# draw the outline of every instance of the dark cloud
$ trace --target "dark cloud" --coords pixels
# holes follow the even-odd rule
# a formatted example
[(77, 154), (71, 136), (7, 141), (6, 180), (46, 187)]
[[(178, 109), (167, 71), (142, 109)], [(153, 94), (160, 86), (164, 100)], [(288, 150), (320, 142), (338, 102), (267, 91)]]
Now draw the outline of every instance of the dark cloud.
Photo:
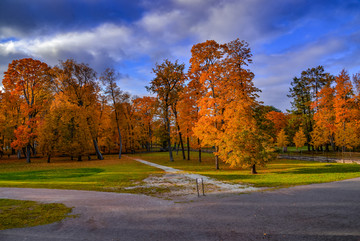
[(20, 36), (49, 34), (49, 33), (69, 31), (74, 31), (95, 26), (105, 22), (129, 23), (138, 19), (142, 16), (143, 9), (141, 5), (136, 4), (136, 1), (117, 1), (105, 0), (103, 1), (95, 0), (33, 0), (0, 0), (0, 37), (8, 37), (4, 28), (10, 28)]

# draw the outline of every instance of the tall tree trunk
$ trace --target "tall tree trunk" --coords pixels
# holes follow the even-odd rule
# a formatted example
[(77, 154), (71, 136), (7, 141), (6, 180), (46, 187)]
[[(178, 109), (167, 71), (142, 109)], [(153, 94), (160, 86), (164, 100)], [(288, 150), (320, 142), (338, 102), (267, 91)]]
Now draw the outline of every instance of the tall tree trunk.
[(17, 154), (18, 159), (21, 159), (21, 150), (19, 150), (18, 149)]
[(199, 152), (199, 161), (201, 164), (202, 159), (201, 161), (201, 150), (200, 139), (198, 138)]
[(119, 126), (118, 122), (117, 125), (117, 126), (119, 138), (119, 159), (121, 159), (122, 147), (122, 138)]
[(187, 150), (188, 154), (187, 152), (188, 155), (187, 160), (190, 160), (190, 145), (189, 138), (187, 135)]
[(47, 163), (50, 163), (51, 155), (49, 154), (47, 159)]
[(336, 151), (336, 147), (334, 141), (334, 136), (332, 133), (330, 140), (331, 146), (333, 151), (335, 152)]
[(99, 160), (103, 160), (104, 159), (98, 147), (98, 143), (97, 143), (96, 139), (93, 139), (93, 142), (95, 150), (97, 157)]
[[(215, 155), (215, 162), (216, 170), (219, 170), (219, 159), (218, 155)], [(216, 152), (218, 152), (219, 148), (217, 145), (215, 148)]]
[(182, 132), (181, 134), (180, 129), (178, 125), (178, 130), (180, 142), (182, 151), (183, 159), (184, 161), (186, 159), (185, 154), (185, 153), (182, 137)]
[(30, 157), (31, 153), (30, 147), (31, 148), (30, 144), (29, 143), (26, 147), (26, 159), (27, 163), (31, 163)]
[[(343, 126), (344, 134), (346, 129), (345, 122), (345, 121), (343, 121)], [(342, 152), (344, 153), (346, 150), (346, 148), (344, 144), (342, 147)], [(345, 138), (344, 137), (343, 142), (345, 142)]]
[(79, 154), (77, 161), (81, 162), (82, 160), (82, 156), (80, 155)]
[(152, 133), (151, 126), (149, 123), (149, 140), (151, 140), (147, 142), (148, 144), (148, 152), (151, 152), (152, 144)]
[(172, 151), (171, 144), (171, 135), (170, 122), (168, 114), (168, 110), (169, 112), (168, 107), (167, 107), (165, 115), (165, 119), (167, 127), (168, 141), (167, 139), (168, 143), (168, 147), (169, 151), (170, 162), (174, 162)]
[(30, 145), (30, 147), (34, 157), (36, 156), (36, 152), (35, 143), (32, 145)]
[(251, 168), (251, 173), (253, 174), (257, 174), (256, 167), (256, 166), (254, 163)]

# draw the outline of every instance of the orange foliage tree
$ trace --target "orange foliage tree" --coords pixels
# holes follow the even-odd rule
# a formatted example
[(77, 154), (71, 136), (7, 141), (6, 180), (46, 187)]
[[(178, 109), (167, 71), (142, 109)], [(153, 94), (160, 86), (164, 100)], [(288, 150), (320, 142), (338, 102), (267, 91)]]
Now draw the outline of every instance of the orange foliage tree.
[(29, 164), (30, 162), (31, 149), (33, 149), (33, 153), (35, 154), (34, 142), (36, 137), (36, 132), (38, 124), (38, 115), (47, 107), (47, 103), (49, 99), (51, 79), (49, 75), (49, 68), (46, 63), (29, 58), (23, 58), (25, 59), (14, 60), (9, 64), (8, 69), (4, 74), (3, 84), (5, 93), (7, 92), (18, 101), (22, 116), (24, 120), (17, 128), (15, 132), (15, 139), (12, 144), (13, 147), (19, 150), (26, 147), (26, 159)]
[(147, 151), (151, 151), (153, 139), (154, 125), (154, 119), (157, 112), (157, 102), (155, 97), (143, 96), (145, 97), (140, 97), (133, 100), (133, 104), (136, 112), (137, 118), (137, 126), (140, 130), (138, 132), (140, 136), (139, 137), (145, 144)]
[(256, 173), (255, 164), (262, 165), (270, 158), (270, 150), (267, 146), (267, 136), (261, 134), (255, 118), (254, 108), (259, 104), (256, 100), (258, 89), (254, 87), (253, 80), (254, 75), (246, 66), (252, 62), (250, 49), (247, 43), (238, 39), (223, 45), (220, 45), (214, 41), (208, 41), (193, 46), (191, 62), (192, 66), (191, 70), (195, 76), (200, 76), (199, 81), (202, 86), (203, 93), (198, 102), (199, 110), (199, 119), (194, 132), (202, 141), (205, 145), (215, 146), (215, 160), (216, 168), (219, 169), (219, 157), (226, 162), (233, 166), (251, 167), (253, 173)]
[[(99, 119), (100, 113), (99, 93), (100, 89), (96, 80), (96, 72), (86, 64), (81, 63), (77, 63), (73, 60), (70, 59), (64, 62), (60, 62), (60, 65), (53, 68), (52, 72), (56, 83), (56, 94), (55, 98), (59, 97), (65, 104), (64, 106), (69, 108), (68, 113), (76, 115), (70, 119), (75, 123), (80, 121), (85, 123), (79, 125), (75, 125), (74, 128), (80, 128), (77, 133), (82, 134), (77, 137), (82, 138), (85, 140), (78, 143), (87, 143), (86, 140), (91, 139), (98, 159), (102, 161), (103, 157), (98, 146), (99, 127), (100, 121)], [(80, 150), (85, 150), (87, 147), (81, 146)], [(79, 155), (77, 160), (81, 161), (81, 155)], [(78, 119), (78, 114), (82, 118)]]
[(219, 169), (219, 154), (218, 156), (219, 147), (216, 143), (216, 138), (219, 134), (221, 122), (221, 107), (219, 107), (219, 98), (221, 95), (220, 91), (221, 79), (221, 68), (220, 64), (223, 54), (221, 47), (215, 40), (209, 40), (208, 41), (194, 45), (191, 50), (192, 56), (190, 60), (191, 67), (189, 71), (191, 75), (195, 76), (194, 82), (198, 80), (199, 85), (199, 90), (202, 90), (201, 96), (198, 99), (197, 103), (200, 108), (198, 121), (194, 129), (195, 135), (199, 137), (205, 145), (215, 146), (215, 161), (216, 169)]
[(281, 112), (275, 111), (271, 111), (267, 113), (265, 117), (269, 120), (274, 124), (275, 132), (276, 135), (283, 129), (287, 126), (288, 122), (288, 116), (285, 114)]
[(336, 131), (335, 136), (335, 141), (337, 146), (341, 147), (344, 152), (346, 147), (350, 147), (356, 145), (357, 141), (357, 137), (349, 134), (357, 132), (353, 130), (354, 128), (354, 119), (354, 96), (353, 87), (348, 74), (345, 70), (342, 70), (340, 74), (334, 79), (336, 84), (335, 89), (334, 106)]
[(331, 86), (331, 82), (330, 82), (319, 91), (317, 97), (317, 101), (313, 102), (312, 108), (316, 108), (316, 112), (314, 114), (314, 120), (315, 126), (314, 130), (311, 135), (312, 137), (312, 144), (316, 147), (323, 146), (321, 145), (326, 145), (326, 150), (328, 150), (328, 144), (330, 143), (334, 151), (335, 149), (334, 137), (336, 129), (335, 122), (334, 101), (335, 89)]

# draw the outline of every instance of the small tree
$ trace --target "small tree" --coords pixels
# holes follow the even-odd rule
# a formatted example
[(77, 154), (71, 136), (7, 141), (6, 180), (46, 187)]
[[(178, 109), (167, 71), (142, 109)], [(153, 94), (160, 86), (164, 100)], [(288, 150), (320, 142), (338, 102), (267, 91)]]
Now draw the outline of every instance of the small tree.
[(287, 145), (289, 144), (288, 137), (285, 133), (285, 131), (286, 130), (282, 129), (277, 136), (277, 145), (279, 148), (283, 148), (283, 152), (286, 152), (287, 150)]
[(304, 146), (306, 142), (306, 137), (305, 135), (302, 127), (300, 127), (298, 131), (296, 133), (293, 139), (293, 141), (296, 147), (296, 149), (300, 148)]

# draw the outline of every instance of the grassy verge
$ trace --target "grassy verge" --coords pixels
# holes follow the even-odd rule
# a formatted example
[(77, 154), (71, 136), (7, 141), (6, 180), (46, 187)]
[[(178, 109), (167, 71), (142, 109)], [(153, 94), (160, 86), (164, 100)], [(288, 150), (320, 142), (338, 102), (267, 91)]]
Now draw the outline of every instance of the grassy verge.
[(25, 201), (6, 199), (0, 199), (0, 230), (15, 228), (31, 227), (34, 226), (47, 224), (59, 221), (67, 217), (75, 217), (68, 215), (72, 210), (72, 208), (69, 208), (62, 204), (50, 203), (52, 204), (42, 204), (37, 202), (31, 201)]
[(95, 160), (79, 162), (70, 160), (69, 158), (53, 158), (51, 163), (46, 163), (46, 159), (32, 159), (32, 163), (28, 164), (23, 160), (12, 159), (8, 160), (0, 160), (0, 186), (5, 187), (51, 188), (60, 189), (88, 190), (99, 191), (121, 192), (134, 193), (150, 194), (158, 192), (166, 192), (166, 189), (156, 188), (136, 188), (136, 186), (141, 185), (144, 179), (151, 175), (162, 175), (163, 171), (140, 163), (123, 156), (120, 161), (115, 154), (114, 156), (105, 156), (105, 160)]
[(220, 170), (215, 170), (214, 159), (212, 154), (203, 153), (202, 163), (198, 162), (197, 153), (191, 152), (191, 160), (182, 160), (180, 151), (178, 155), (174, 154), (175, 161), (170, 163), (168, 153), (160, 153), (138, 154), (133, 156), (146, 160), (163, 165), (169, 166), (183, 170), (211, 177), (218, 180), (234, 183), (246, 183), (251, 184), (257, 187), (284, 187), (336, 181), (358, 177), (360, 177), (360, 165), (356, 164), (324, 163), (302, 161), (290, 160), (275, 160), (263, 167), (257, 167), (258, 175), (251, 175), (249, 169), (232, 168), (223, 162), (220, 166)]

